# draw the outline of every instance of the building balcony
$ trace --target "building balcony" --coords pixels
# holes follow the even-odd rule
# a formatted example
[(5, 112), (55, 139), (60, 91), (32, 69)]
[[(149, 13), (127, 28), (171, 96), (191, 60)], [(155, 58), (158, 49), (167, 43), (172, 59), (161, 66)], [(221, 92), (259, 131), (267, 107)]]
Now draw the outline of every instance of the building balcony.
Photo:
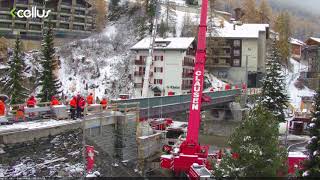
[(17, 3), (16, 6), (17, 7), (24, 7), (28, 8), (29, 5), (27, 3), (25, 4), (21, 3)]
[(85, 10), (87, 8), (84, 6), (80, 5), (76, 5), (73, 7), (77, 10)]
[(84, 26), (86, 23), (84, 22), (77, 22), (73, 21), (73, 24), (76, 25)]
[(184, 60), (183, 65), (184, 66), (189, 66), (193, 67), (195, 65), (194, 62), (185, 62)]
[(144, 76), (145, 72), (137, 71), (135, 71), (134, 74), (136, 76)]
[(225, 49), (231, 49), (231, 46), (229, 45), (222, 45), (217, 47)]
[(2, 19), (0, 18), (1, 23), (8, 22), (6, 23), (11, 23), (13, 21), (10, 19)]
[(192, 84), (188, 85), (182, 85), (182, 90), (188, 90), (192, 88)]
[(11, 31), (12, 29), (12, 27), (1, 27), (0, 25), (0, 31), (6, 31), (4, 32), (8, 31)]
[(60, 3), (61, 7), (67, 8), (71, 8), (72, 7), (72, 3), (62, 2), (61, 1), (61, 5)]
[(228, 63), (207, 63), (206, 66), (209, 67), (226, 68), (230, 68), (232, 66)]
[(41, 24), (44, 22), (40, 21), (42, 20), (37, 18), (33, 18), (29, 20), (29, 23), (37, 24)]
[(231, 67), (230, 60), (228, 59), (220, 58), (222, 59), (218, 58), (214, 58), (214, 59), (211, 58), (206, 61), (206, 66), (211, 67)]
[(72, 16), (72, 15), (71, 11), (70, 13), (66, 12), (62, 12), (61, 10), (60, 15), (67, 16)]
[(35, 2), (34, 0), (33, 5), (39, 7), (43, 7), (44, 4), (40, 2)]
[(216, 54), (218, 55), (213, 55), (214, 58), (231, 58), (231, 54)]
[(135, 65), (146, 65), (145, 61), (137, 60), (135, 60)]
[(12, 10), (8, 7), (0, 7), (0, 13), (3, 14), (10, 14), (10, 10)]
[(134, 87), (137, 88), (142, 88), (143, 87), (143, 83), (134, 83)]
[(87, 16), (80, 14), (76, 14), (75, 12), (74, 17), (86, 18), (85, 17)]
[(193, 73), (182, 73), (182, 77), (185, 78), (193, 78)]

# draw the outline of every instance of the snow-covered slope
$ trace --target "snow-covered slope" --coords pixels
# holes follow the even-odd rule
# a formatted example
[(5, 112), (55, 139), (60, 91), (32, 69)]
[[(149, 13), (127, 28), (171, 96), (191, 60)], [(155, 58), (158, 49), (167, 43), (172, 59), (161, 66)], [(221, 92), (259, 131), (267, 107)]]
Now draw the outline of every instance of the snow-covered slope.
[(124, 16), (117, 21), (108, 24), (104, 32), (86, 39), (70, 43), (58, 49), (58, 53), (61, 61), (60, 78), (64, 88), (64, 93), (68, 95), (72, 95), (77, 93), (86, 94), (91, 92), (95, 93), (97, 97), (109, 96), (111, 98), (115, 98), (121, 93), (130, 93), (133, 87), (133, 83), (131, 81), (129, 76), (133, 57), (133, 53), (128, 49), (137, 42), (136, 26), (135, 25), (132, 17)]
[(315, 92), (315, 91), (308, 88), (309, 87), (304, 87), (303, 89), (299, 89), (296, 87), (295, 86), (295, 82), (298, 80), (300, 73), (307, 70), (307, 66), (302, 63), (295, 61), (297, 60), (291, 59), (290, 58), (290, 63), (292, 66), (292, 72), (290, 72), (286, 69), (284, 69), (284, 71), (286, 74), (286, 79), (287, 91), (290, 98), (290, 103), (295, 107), (293, 108), (298, 109), (300, 108), (301, 98), (303, 96), (310, 96), (308, 97), (314, 96)]

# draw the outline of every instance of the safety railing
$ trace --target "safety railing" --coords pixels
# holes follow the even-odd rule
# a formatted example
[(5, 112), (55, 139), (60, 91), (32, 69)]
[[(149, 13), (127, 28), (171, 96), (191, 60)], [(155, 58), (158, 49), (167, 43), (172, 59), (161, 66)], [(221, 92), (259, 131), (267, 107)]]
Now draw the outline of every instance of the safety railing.
[[(10, 110), (8, 111), (7, 112), (6, 117), (13, 120), (20, 121), (21, 119), (25, 120), (44, 119), (50, 118), (57, 119), (61, 119), (59, 118), (55, 118), (54, 113), (54, 107), (50, 106), (50, 102), (40, 102), (42, 103), (37, 103), (35, 107), (29, 107), (28, 108), (26, 104), (16, 104), (5, 107)], [(134, 102), (132, 103), (112, 103), (112, 102), (104, 109), (102, 105), (98, 104), (86, 105), (83, 111), (84, 115), (89, 115), (100, 114), (104, 112), (118, 111), (123, 112), (139, 111), (139, 103)], [(67, 113), (67, 117), (63, 119), (67, 119), (70, 118), (70, 106), (68, 105), (63, 105), (59, 107), (65, 107), (60, 110), (61, 111), (66, 111), (61, 113)]]
[[(122, 104), (135, 103), (139, 103), (139, 108), (141, 109), (151, 107), (162, 106), (176, 104), (180, 104), (190, 102), (191, 97), (190, 93), (186, 95), (164, 96), (160, 97), (145, 98), (141, 98), (124, 100), (116, 100), (111, 102), (113, 103)], [(213, 99), (221, 97), (221, 98), (229, 96), (236, 96), (241, 94), (241, 89), (234, 89), (226, 91), (209, 92), (203, 93), (205, 94)]]

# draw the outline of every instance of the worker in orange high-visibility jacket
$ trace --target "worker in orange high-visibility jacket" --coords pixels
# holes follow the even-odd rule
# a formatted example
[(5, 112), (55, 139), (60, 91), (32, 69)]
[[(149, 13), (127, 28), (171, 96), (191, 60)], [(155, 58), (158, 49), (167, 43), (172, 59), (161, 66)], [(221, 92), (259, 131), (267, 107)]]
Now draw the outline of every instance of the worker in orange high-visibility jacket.
[(85, 115), (83, 113), (84, 111), (85, 105), (86, 103), (84, 98), (80, 95), (78, 95), (77, 98), (77, 118), (81, 118)]
[(87, 104), (89, 105), (93, 104), (93, 99), (94, 101), (93, 95), (91, 92), (88, 97), (87, 95)]
[(34, 96), (31, 96), (27, 101), (27, 107), (35, 107), (35, 106), (37, 102)]
[(108, 103), (107, 98), (104, 97), (100, 103), (101, 104), (103, 109), (105, 110), (107, 107)]
[(54, 96), (53, 95), (50, 103), (51, 106), (60, 105), (60, 103), (58, 99)]
[(75, 120), (76, 119), (76, 115), (77, 103), (77, 99), (75, 95), (70, 101), (69, 104), (70, 106), (71, 118)]
[(0, 116), (5, 116), (5, 111), (6, 107), (4, 101), (3, 102), (0, 98)]

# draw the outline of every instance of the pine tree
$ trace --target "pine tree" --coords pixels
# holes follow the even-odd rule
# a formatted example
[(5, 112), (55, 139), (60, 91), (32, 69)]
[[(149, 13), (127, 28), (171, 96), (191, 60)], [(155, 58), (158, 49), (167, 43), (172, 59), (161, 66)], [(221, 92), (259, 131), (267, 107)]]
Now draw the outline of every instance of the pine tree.
[(191, 37), (193, 36), (194, 38), (194, 34), (192, 26), (193, 26), (191, 19), (190, 14), (186, 13), (184, 16), (184, 17), (181, 29), (181, 37)]
[(277, 48), (275, 40), (273, 40), (271, 47), (269, 50), (267, 57), (266, 71), (266, 75), (262, 81), (263, 84), (262, 89), (260, 100), (263, 106), (265, 107), (271, 112), (275, 115), (280, 122), (284, 122), (285, 120), (284, 109), (287, 108), (288, 97), (286, 93), (285, 88), (284, 75), (282, 74), (280, 62), (280, 57), (281, 57)]
[(219, 177), (276, 177), (280, 170), (285, 170), (286, 154), (285, 149), (279, 146), (278, 135), (278, 126), (277, 119), (266, 109), (261, 105), (259, 105), (250, 111), (249, 115), (235, 131), (230, 138), (229, 143), (232, 153), (236, 153), (238, 156), (233, 156), (229, 153), (225, 153), (222, 158), (220, 164), (214, 163), (214, 176)]
[(39, 84), (41, 87), (40, 95), (39, 93), (37, 97), (41, 98), (41, 101), (45, 102), (50, 100), (51, 96), (57, 95), (61, 93), (60, 89), (61, 87), (61, 83), (57, 77), (56, 75), (58, 66), (58, 62), (55, 56), (54, 41), (52, 27), (49, 22), (49, 26), (43, 38), (42, 49), (41, 48), (42, 53), (41, 62), (42, 70), (40, 73)]
[(15, 43), (14, 51), (13, 53), (13, 57), (9, 59), (8, 63), (10, 67), (8, 71), (6, 76), (1, 79), (1, 81), (3, 84), (2, 91), (6, 92), (9, 96), (11, 100), (10, 103), (13, 104), (20, 104), (25, 102), (25, 98), (28, 96), (28, 92), (29, 90), (25, 87), (24, 87), (23, 83), (26, 78), (24, 75), (25, 64), (24, 64), (22, 56), (22, 45), (19, 37), (17, 37)]
[(318, 89), (317, 93), (315, 96), (314, 102), (314, 106), (313, 117), (309, 126), (310, 135), (311, 139), (309, 142), (307, 147), (309, 156), (308, 157), (304, 164), (304, 171), (303, 176), (310, 177), (320, 177), (320, 89)]
[(162, 19), (159, 27), (159, 31), (158, 32), (160, 37), (165, 37), (168, 29), (166, 25)]
[[(166, 27), (169, 27), (171, 25), (175, 25), (176, 23), (176, 16), (175, 5), (174, 5), (167, 0), (165, 5), (166, 15)], [(169, 23), (170, 21), (170, 25)]]
[[(119, 14), (120, 9), (119, 4), (120, 0), (110, 0), (109, 7), (109, 17), (108, 17), (110, 21), (113, 21), (117, 19), (118, 17), (119, 19), (120, 12)], [(102, 0), (98, 0), (96, 1), (100, 1)]]

